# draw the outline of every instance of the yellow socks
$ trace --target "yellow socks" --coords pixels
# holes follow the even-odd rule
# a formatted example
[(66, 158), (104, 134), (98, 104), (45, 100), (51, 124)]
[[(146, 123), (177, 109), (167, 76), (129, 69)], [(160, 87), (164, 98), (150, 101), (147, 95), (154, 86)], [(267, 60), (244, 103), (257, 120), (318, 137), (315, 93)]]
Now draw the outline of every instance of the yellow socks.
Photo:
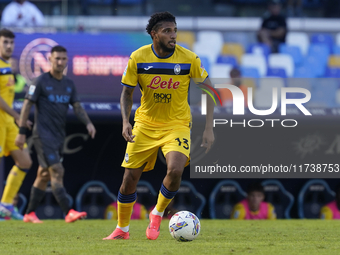
[(6, 185), (4, 189), (3, 194), (1, 201), (2, 203), (13, 204), (14, 197), (15, 197), (19, 190), (26, 175), (26, 171), (19, 168), (15, 165), (14, 165), (9, 174), (6, 181)]
[(156, 215), (163, 217), (164, 212), (166, 208), (174, 197), (176, 195), (177, 191), (170, 191), (162, 184), (159, 194), (156, 206), (152, 212), (155, 216)]
[(124, 195), (119, 192), (118, 195), (117, 207), (118, 215), (118, 223), (117, 227), (124, 231), (124, 232), (128, 232), (129, 230), (129, 225), (133, 209), (133, 205), (135, 204), (137, 197), (137, 196), (136, 192), (132, 194), (128, 195)]

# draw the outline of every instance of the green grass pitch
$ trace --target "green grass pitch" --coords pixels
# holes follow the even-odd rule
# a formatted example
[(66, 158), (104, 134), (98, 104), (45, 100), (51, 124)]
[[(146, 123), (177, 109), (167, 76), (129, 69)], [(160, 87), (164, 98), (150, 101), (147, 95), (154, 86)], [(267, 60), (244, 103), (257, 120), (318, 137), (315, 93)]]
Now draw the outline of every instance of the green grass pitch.
[(32, 224), (15, 221), (0, 221), (0, 255), (15, 254), (92, 254), (98, 254), (102, 255), (109, 254), (143, 254), (148, 255), (155, 254), (159, 255), (224, 254), (262, 254), (266, 255), (293, 254), (324, 254), (331, 255), (340, 254), (340, 221), (304, 220), (249, 221), (211, 220), (201, 220), (201, 232), (197, 239), (191, 242), (182, 243), (172, 239), (168, 231), (168, 220), (162, 221), (160, 237), (154, 241), (146, 240), (145, 231), (149, 221), (144, 220), (133, 220), (130, 225), (130, 240), (116, 240), (104, 241), (100, 240), (112, 232), (116, 225), (116, 221), (100, 220), (85, 220), (68, 224), (60, 220), (47, 220), (42, 224)]

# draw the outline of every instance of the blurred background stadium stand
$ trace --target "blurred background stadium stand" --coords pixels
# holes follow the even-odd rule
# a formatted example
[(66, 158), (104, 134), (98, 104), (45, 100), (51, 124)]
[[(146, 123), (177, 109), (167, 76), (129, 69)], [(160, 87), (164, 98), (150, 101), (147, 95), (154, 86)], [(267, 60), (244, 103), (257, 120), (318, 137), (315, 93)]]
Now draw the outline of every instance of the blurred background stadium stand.
[[(141, 46), (153, 42), (144, 30), (150, 15), (158, 11), (171, 11), (177, 18), (179, 31), (177, 40), (178, 44), (196, 52), (212, 78), (229, 78), (229, 72), (234, 66), (240, 69), (246, 85), (254, 88), (255, 105), (267, 107), (268, 103), (263, 97), (264, 91), (268, 89), (268, 81), (259, 78), (275, 78), (276, 87), (304, 87), (313, 92), (310, 105), (321, 108), (320, 115), (334, 119), (339, 118), (340, 94), (339, 84), (340, 72), (340, 6), (336, 0), (304, 0), (301, 17), (287, 17), (288, 31), (285, 43), (280, 45), (278, 53), (272, 53), (266, 45), (257, 42), (256, 34), (260, 27), (262, 18), (267, 9), (267, 0), (176, 0), (170, 1), (142, 0), (31, 0), (45, 15), (45, 26), (38, 28), (11, 28), (17, 33), (14, 57), (19, 60), (19, 71), (29, 85), (36, 76), (49, 69), (47, 58), (50, 48), (57, 44), (65, 45), (69, 52), (69, 62), (67, 73), (75, 82), (86, 109), (98, 128), (98, 137), (93, 141), (87, 138), (84, 127), (77, 123), (71, 112), (70, 123), (67, 128), (68, 137), (64, 164), (66, 168), (65, 185), (74, 199), (81, 188), (86, 182), (94, 180), (102, 181), (113, 194), (117, 194), (123, 172), (120, 166), (124, 153), (125, 143), (121, 135), (120, 113), (118, 104), (121, 90), (120, 80), (131, 52)], [(340, 141), (335, 130), (331, 132), (317, 125), (319, 120), (316, 113), (310, 127), (321, 136), (332, 133), (333, 137), (327, 140), (330, 153), (319, 154), (326, 163), (328, 155), (339, 156)], [(298, 218), (298, 206), (296, 202), (299, 192), (308, 179), (282, 180), (282, 187), (296, 198), (291, 209), (288, 217)], [(157, 192), (165, 171), (165, 164), (158, 160), (155, 171), (144, 174), (142, 179), (149, 181)], [(192, 185), (207, 199), (220, 180), (210, 179), (206, 180), (192, 179)], [(29, 191), (35, 177), (37, 165), (35, 154), (33, 154), (34, 165), (20, 191), (29, 198)], [(10, 159), (3, 162), (5, 170), (0, 176), (0, 185), (8, 172), (11, 164)], [(306, 148), (305, 152), (298, 152), (310, 157), (319, 151)], [(327, 184), (333, 189), (340, 179), (326, 179)], [(243, 189), (253, 180), (241, 179), (238, 182)], [(204, 206), (202, 213), (202, 217), (209, 217), (209, 206)], [(0, 10), (4, 9), (10, 0), (0, 0)], [(184, 173), (183, 180), (190, 180), (189, 169)], [(134, 110), (138, 107), (138, 92), (136, 92)], [(19, 110), (21, 106), (20, 100), (15, 102), (14, 107)], [(287, 1), (283, 1), (283, 10), (285, 15), (287, 8)], [(319, 145), (326, 146), (324, 142)]]

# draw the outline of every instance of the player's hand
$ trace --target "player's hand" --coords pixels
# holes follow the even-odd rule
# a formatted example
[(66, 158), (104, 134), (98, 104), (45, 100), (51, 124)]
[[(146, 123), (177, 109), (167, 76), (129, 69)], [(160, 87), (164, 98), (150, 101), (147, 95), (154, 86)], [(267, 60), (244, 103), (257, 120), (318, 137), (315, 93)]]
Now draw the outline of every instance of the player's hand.
[(90, 138), (94, 139), (96, 132), (96, 130), (93, 124), (92, 123), (88, 123), (86, 127), (88, 131), (88, 134), (92, 137)]
[(15, 140), (15, 144), (18, 148), (19, 147), (20, 150), (23, 150), (24, 145), (26, 141), (26, 135), (20, 134), (18, 134)]
[(124, 123), (123, 126), (122, 135), (127, 142), (135, 143), (134, 142), (136, 141), (132, 140), (135, 138), (135, 135), (132, 135), (132, 127), (130, 123), (128, 122), (126, 123)]
[(215, 139), (212, 127), (211, 129), (205, 129), (203, 133), (203, 135), (201, 147), (207, 148), (206, 149), (205, 153), (209, 153), (208, 152), (211, 148), (212, 144), (213, 144)]

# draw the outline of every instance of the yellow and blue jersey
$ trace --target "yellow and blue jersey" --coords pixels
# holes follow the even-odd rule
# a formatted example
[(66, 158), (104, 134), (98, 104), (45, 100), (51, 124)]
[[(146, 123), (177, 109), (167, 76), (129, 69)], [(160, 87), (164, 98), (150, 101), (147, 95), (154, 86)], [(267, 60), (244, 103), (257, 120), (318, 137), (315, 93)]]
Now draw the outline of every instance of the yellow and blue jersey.
[(171, 127), (185, 126), (189, 127), (191, 122), (191, 117), (190, 108), (188, 102), (188, 94), (190, 79), (194, 79), (196, 83), (203, 82), (208, 76), (208, 74), (202, 65), (198, 56), (194, 53), (176, 44), (175, 51), (166, 57), (159, 57), (154, 50), (153, 45), (146, 45), (133, 52), (131, 55), (127, 66), (122, 77), (122, 85), (134, 88), (139, 84), (142, 95), (141, 100), (141, 106), (136, 110), (135, 117), (135, 121), (142, 127), (150, 129), (160, 129), (165, 130)]
[[(14, 88), (15, 83), (14, 76), (13, 77), (11, 66), (9, 62), (1, 58), (0, 59), (0, 97), (12, 108), (14, 98), (15, 94), (15, 86)], [(0, 121), (1, 125), (5, 125), (11, 123), (13, 123), (13, 118), (4, 111), (0, 109)]]

